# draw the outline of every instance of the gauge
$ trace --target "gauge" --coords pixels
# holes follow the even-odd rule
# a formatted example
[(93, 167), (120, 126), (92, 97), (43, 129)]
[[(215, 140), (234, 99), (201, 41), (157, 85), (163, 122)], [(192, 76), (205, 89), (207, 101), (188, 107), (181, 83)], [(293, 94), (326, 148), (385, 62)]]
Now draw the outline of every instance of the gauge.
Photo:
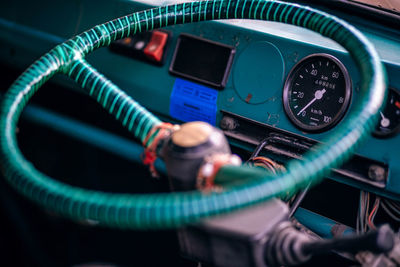
[(283, 102), (285, 111), (291, 121), (299, 128), (305, 131), (314, 132), (320, 132), (329, 129), (339, 122), (345, 113), (349, 105), (352, 92), (350, 78), (346, 69), (342, 63), (336, 58), (331, 55), (325, 54), (313, 54), (303, 59), (291, 70), (285, 83), (283, 94)]
[(378, 137), (388, 137), (394, 135), (400, 131), (400, 93), (394, 89), (390, 88), (388, 94), (387, 102), (383, 111), (380, 111), (380, 118), (373, 134)]

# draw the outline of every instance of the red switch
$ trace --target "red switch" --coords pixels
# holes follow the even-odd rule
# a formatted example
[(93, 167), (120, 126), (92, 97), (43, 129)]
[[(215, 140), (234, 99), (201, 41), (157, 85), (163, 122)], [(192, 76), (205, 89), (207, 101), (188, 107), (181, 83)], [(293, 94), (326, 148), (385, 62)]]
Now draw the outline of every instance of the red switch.
[(147, 45), (144, 49), (143, 52), (146, 56), (148, 58), (157, 62), (161, 62), (163, 57), (165, 47), (167, 43), (168, 38), (168, 34), (164, 32), (158, 31), (153, 31), (152, 34), (151, 38)]

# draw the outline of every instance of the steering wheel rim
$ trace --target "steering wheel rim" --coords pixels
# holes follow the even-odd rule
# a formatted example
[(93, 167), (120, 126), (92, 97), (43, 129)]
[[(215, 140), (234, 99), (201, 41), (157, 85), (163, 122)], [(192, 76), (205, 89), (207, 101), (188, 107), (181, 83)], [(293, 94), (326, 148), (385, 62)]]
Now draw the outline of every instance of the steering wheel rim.
[[(194, 222), (201, 218), (217, 214), (253, 204), (275, 197), (293, 193), (309, 184), (318, 182), (329, 169), (337, 166), (349, 157), (361, 140), (371, 132), (375, 124), (378, 112), (385, 98), (386, 80), (385, 71), (373, 46), (360, 32), (345, 22), (326, 13), (310, 8), (279, 1), (255, 0), (209, 0), (160, 7), (134, 13), (99, 25), (57, 46), (34, 63), (16, 80), (5, 95), (1, 106), (0, 121), (0, 147), (1, 171), (9, 183), (21, 193), (38, 204), (71, 218), (96, 220), (105, 225), (122, 228), (145, 229), (171, 228)], [(314, 150), (307, 152), (302, 161), (295, 160), (288, 163), (287, 172), (280, 174), (273, 179), (255, 179), (250, 184), (235, 186), (223, 192), (204, 195), (199, 192), (139, 195), (113, 194), (73, 187), (55, 180), (38, 171), (24, 158), (17, 145), (15, 131), (21, 112), (35, 92), (56, 73), (62, 73), (71, 77), (141, 141), (145, 138), (152, 129), (162, 122), (146, 110), (86, 62), (83, 58), (93, 50), (109, 45), (112, 41), (134, 34), (159, 28), (164, 26), (216, 19), (253, 19), (275, 21), (301, 26), (319, 33), (336, 41), (349, 51), (361, 74), (361, 96), (344, 121), (336, 128), (336, 132)], [(242, 176), (261, 178), (266, 176), (264, 172), (250, 168), (225, 166), (216, 175), (233, 177)]]

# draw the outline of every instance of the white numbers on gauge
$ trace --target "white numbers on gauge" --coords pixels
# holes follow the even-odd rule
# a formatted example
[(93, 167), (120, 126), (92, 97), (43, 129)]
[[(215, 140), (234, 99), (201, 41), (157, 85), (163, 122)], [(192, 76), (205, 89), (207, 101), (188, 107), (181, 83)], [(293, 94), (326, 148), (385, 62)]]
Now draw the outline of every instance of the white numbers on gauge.
[(339, 72), (333, 72), (332, 74), (332, 78), (337, 78), (335, 79), (339, 78)]
[(311, 72), (311, 75), (316, 76), (318, 73), (317, 69), (313, 69)]
[(329, 116), (324, 116), (323, 121), (325, 122), (323, 123), (327, 123), (331, 122), (332, 118)]

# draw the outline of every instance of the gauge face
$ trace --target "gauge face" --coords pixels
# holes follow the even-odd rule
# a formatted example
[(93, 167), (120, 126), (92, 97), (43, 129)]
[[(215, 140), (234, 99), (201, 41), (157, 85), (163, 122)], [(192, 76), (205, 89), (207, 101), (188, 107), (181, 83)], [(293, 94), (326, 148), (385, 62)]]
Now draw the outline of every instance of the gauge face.
[(300, 129), (311, 132), (320, 132), (330, 128), (340, 121), (349, 106), (352, 91), (350, 78), (347, 71), (344, 66), (339, 60), (332, 56), (327, 54), (315, 54), (307, 57), (300, 61), (292, 70), (289, 74), (284, 87), (283, 96), (283, 100), (285, 111), (291, 121)]
[(380, 118), (373, 134), (378, 137), (388, 137), (394, 135), (400, 131), (400, 93), (394, 89), (390, 88), (388, 94), (387, 102), (384, 108), (380, 113)]

